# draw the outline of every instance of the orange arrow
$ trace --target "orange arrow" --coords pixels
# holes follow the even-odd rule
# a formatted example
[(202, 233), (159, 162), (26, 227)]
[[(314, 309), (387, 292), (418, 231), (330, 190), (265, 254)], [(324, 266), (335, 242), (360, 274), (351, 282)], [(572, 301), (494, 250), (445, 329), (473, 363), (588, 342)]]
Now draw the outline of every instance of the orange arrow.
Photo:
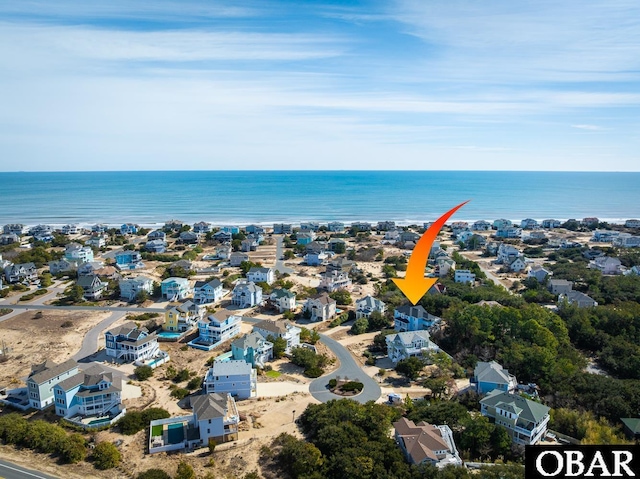
[(394, 278), (393, 280), (398, 287), (414, 306), (430, 288), (437, 282), (437, 278), (425, 278), (424, 273), (427, 263), (430, 251), (437, 236), (447, 220), (460, 208), (470, 201), (469, 200), (455, 207), (437, 219), (423, 235), (417, 243), (412, 253), (407, 266), (406, 274), (404, 278)]

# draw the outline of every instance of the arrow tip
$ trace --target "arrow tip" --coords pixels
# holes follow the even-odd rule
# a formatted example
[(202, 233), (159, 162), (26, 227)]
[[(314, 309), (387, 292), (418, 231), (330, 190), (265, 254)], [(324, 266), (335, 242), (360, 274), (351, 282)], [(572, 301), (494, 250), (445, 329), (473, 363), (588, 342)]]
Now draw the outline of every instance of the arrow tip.
[(397, 278), (393, 278), (393, 280), (396, 285), (409, 300), (414, 305), (418, 302), (431, 287), (437, 282), (437, 278), (419, 278), (415, 279)]

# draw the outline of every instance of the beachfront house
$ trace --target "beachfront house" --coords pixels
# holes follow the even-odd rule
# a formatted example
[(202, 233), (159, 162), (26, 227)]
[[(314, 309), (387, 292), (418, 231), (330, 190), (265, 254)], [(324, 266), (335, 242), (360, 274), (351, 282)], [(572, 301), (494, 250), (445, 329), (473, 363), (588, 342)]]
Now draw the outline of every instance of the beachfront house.
[(438, 317), (430, 314), (421, 306), (413, 306), (409, 304), (405, 304), (405, 305), (398, 307), (394, 310), (394, 329), (399, 332), (408, 331), (429, 330), (438, 328), (442, 320)]
[(175, 277), (171, 277), (161, 281), (161, 291), (162, 297), (167, 299), (170, 301), (176, 301), (181, 300), (190, 295), (192, 291), (187, 278)]
[(122, 235), (136, 234), (139, 228), (139, 226), (135, 224), (130, 223), (126, 223), (126, 224), (121, 225), (119, 232)]
[(487, 231), (491, 230), (491, 223), (485, 220), (477, 220), (479, 221), (475, 221), (471, 226), (472, 231)]
[(312, 321), (325, 321), (334, 317), (336, 313), (336, 301), (329, 297), (327, 293), (322, 293), (315, 296), (308, 298), (305, 303), (303, 309)]
[(78, 277), (76, 284), (82, 287), (83, 291), (83, 296), (85, 299), (90, 301), (99, 299), (102, 297), (102, 293), (107, 289), (108, 283), (101, 280), (98, 275), (94, 274), (90, 274), (88, 275), (83, 275)]
[(223, 296), (223, 283), (218, 279), (216, 278), (209, 281), (196, 281), (194, 288), (194, 302), (198, 304), (208, 304), (215, 303), (221, 300)]
[(385, 339), (387, 346), (387, 353), (390, 360), (395, 364), (400, 361), (412, 357), (418, 357), (422, 358), (432, 352), (439, 352), (440, 348), (430, 340), (430, 335), (428, 331), (420, 330), (387, 335)]
[(475, 283), (476, 277), (474, 273), (469, 270), (457, 269), (454, 274), (454, 281), (457, 283), (468, 283), (472, 284)]
[(247, 226), (244, 229), (247, 234), (259, 234), (263, 235), (266, 233), (266, 229), (263, 227), (259, 225), (252, 224)]
[(252, 332), (233, 341), (231, 346), (232, 358), (235, 360), (242, 360), (254, 367), (258, 367), (263, 368), (267, 362), (273, 358), (273, 344), (265, 339), (262, 335), (256, 332)]
[(241, 308), (247, 308), (256, 306), (262, 303), (262, 288), (251, 281), (239, 280), (236, 284), (232, 292), (232, 304)]
[(345, 229), (345, 224), (342, 222), (337, 221), (333, 221), (328, 223), (327, 227), (329, 232), (343, 232)]
[(502, 218), (493, 221), (492, 226), (493, 229), (497, 230), (510, 227), (514, 224), (510, 221), (510, 220)]
[(248, 281), (256, 283), (264, 282), (270, 285), (275, 281), (275, 274), (272, 268), (261, 267), (253, 266), (247, 273), (247, 277)]
[(320, 224), (317, 222), (306, 221), (308, 222), (301, 222), (300, 225), (300, 229), (303, 231), (312, 231), (317, 232), (320, 228)]
[(172, 219), (165, 222), (163, 229), (168, 232), (177, 232), (181, 230), (184, 224), (184, 221)]
[(487, 417), (497, 425), (505, 428), (509, 434), (513, 443), (523, 445), (534, 445), (546, 436), (550, 408), (542, 404), (524, 398), (524, 397), (496, 389), (488, 393), (480, 402), (482, 415)]
[(329, 292), (333, 292), (342, 289), (351, 290), (352, 282), (348, 275), (348, 273), (334, 270), (330, 272), (328, 271), (322, 274), (320, 282), (318, 289), (323, 289)]
[(246, 399), (257, 396), (257, 371), (249, 364), (243, 360), (230, 360), (228, 361), (215, 361), (206, 374), (204, 380), (203, 391), (205, 394), (216, 393), (220, 394), (227, 393), (238, 399)]
[(132, 322), (128, 322), (120, 326), (113, 328), (105, 332), (105, 336), (106, 356), (130, 362), (137, 361), (142, 361), (156, 358), (161, 354), (158, 344), (156, 332), (151, 333), (145, 328), (139, 328)]
[(5, 224), (3, 227), (3, 233), (6, 234), (13, 234), (19, 236), (25, 234), (26, 228), (24, 224)]
[(539, 227), (538, 222), (534, 219), (530, 218), (526, 218), (521, 221), (520, 228), (525, 229), (535, 229)]
[(273, 225), (273, 233), (276, 234), (291, 234), (293, 230), (293, 228), (291, 224), (289, 224), (277, 223)]
[(474, 374), (471, 383), (476, 385), (476, 390), (478, 394), (483, 395), (495, 390), (505, 391), (511, 393), (517, 391), (517, 380), (515, 376), (511, 374), (499, 364), (493, 360), (489, 362), (478, 362), (474, 370)]
[(55, 402), (53, 389), (55, 385), (78, 373), (78, 364), (74, 359), (70, 359), (60, 364), (48, 360), (42, 363), (32, 366), (28, 379), (26, 381), (30, 406), (41, 411)]
[(542, 228), (549, 229), (559, 228), (562, 224), (561, 221), (554, 219), (546, 219), (541, 222), (541, 224)]
[(558, 298), (558, 305), (560, 306), (564, 303), (577, 306), (579, 308), (583, 308), (594, 307), (598, 305), (597, 301), (582, 292), (572, 290), (565, 293), (561, 293)]
[(136, 251), (123, 251), (116, 253), (115, 257), (116, 263), (116, 267), (120, 270), (131, 270), (135, 269), (144, 268), (144, 263), (143, 265), (141, 254)]
[(192, 231), (197, 234), (206, 234), (212, 231), (212, 226), (210, 223), (203, 221), (199, 222), (198, 222), (193, 225)]
[(145, 293), (149, 296), (153, 294), (154, 286), (154, 280), (145, 276), (134, 277), (124, 278), (119, 281), (120, 297), (127, 301), (132, 301), (139, 297), (139, 295)]
[(121, 418), (126, 411), (121, 402), (122, 382), (120, 376), (114, 376), (114, 372), (108, 372), (101, 364), (94, 363), (90, 367), (54, 385), (55, 408), (56, 414), (78, 426), (86, 429), (111, 425)]
[(280, 313), (284, 313), (286, 311), (294, 311), (297, 309), (296, 300), (296, 294), (291, 291), (287, 289), (281, 288), (277, 288), (273, 290), (268, 299), (268, 303), (274, 308), (278, 310)]
[(196, 344), (211, 345), (225, 341), (239, 335), (241, 330), (241, 316), (234, 315), (225, 310), (220, 310), (198, 321), (198, 328), (199, 336), (195, 341)]
[(68, 243), (65, 248), (64, 258), (71, 262), (76, 262), (80, 263), (91, 262), (94, 260), (94, 256), (92, 248), (87, 246), (83, 246), (77, 243)]
[(274, 321), (268, 320), (264, 320), (254, 325), (253, 332), (258, 332), (264, 339), (269, 339), (269, 337), (282, 338), (286, 341), (287, 345), (285, 349), (285, 354), (290, 354), (292, 349), (300, 345), (300, 337), (301, 329), (291, 323), (287, 320), (278, 320)]
[(363, 318), (369, 318), (373, 312), (377, 312), (383, 315), (386, 313), (386, 306), (384, 302), (369, 295), (357, 301), (356, 302), (356, 319)]
[(34, 263), (30, 262), (29, 263), (15, 264), (11, 264), (4, 269), (4, 274), (8, 283), (28, 282), (32, 282), (36, 281), (38, 276), (36, 267)]
[(150, 434), (148, 447), (150, 454), (196, 448), (208, 445), (211, 440), (219, 443), (238, 440), (238, 425), (241, 420), (233, 397), (228, 394), (203, 394), (189, 398), (193, 413), (189, 415), (151, 421), (149, 427)]
[(165, 241), (166, 239), (166, 234), (164, 231), (160, 230), (154, 230), (147, 235), (147, 239), (150, 241), (155, 240), (160, 240)]
[(196, 244), (199, 242), (200, 238), (200, 234), (192, 231), (184, 231), (179, 234), (179, 242), (183, 244)]
[(205, 309), (202, 307), (190, 301), (185, 301), (187, 302), (172, 305), (165, 311), (165, 320), (162, 327), (163, 331), (174, 332), (185, 332), (190, 330), (197, 326), (198, 321), (202, 319), (205, 313)]
[(417, 424), (407, 418), (402, 418), (393, 424), (395, 440), (405, 455), (409, 463), (416, 465), (425, 464), (432, 464), (439, 468), (450, 466), (461, 466), (462, 462), (455, 445), (452, 430), (446, 425), (435, 426), (422, 421)]
[(107, 232), (109, 228), (108, 225), (104, 224), (95, 224), (91, 226), (91, 232), (94, 233), (102, 234)]
[(634, 228), (632, 229), (640, 228), (640, 220), (638, 219), (629, 219), (625, 221), (625, 227), (628, 228)]

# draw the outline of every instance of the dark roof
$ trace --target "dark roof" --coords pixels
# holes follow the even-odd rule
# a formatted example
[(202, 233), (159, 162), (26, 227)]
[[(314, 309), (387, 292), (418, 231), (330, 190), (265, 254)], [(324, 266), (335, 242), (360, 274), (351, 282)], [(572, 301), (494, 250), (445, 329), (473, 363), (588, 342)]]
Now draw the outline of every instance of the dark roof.
[(228, 393), (223, 394), (211, 393), (212, 394), (200, 395), (190, 398), (192, 407), (198, 421), (223, 417), (226, 415), (229, 397)]
[(498, 407), (504, 410), (508, 407), (519, 410), (518, 416), (530, 422), (537, 423), (541, 421), (549, 412), (550, 408), (534, 401), (528, 400), (521, 396), (507, 393), (496, 389), (492, 391), (484, 398), (479, 402), (487, 406), (494, 407)]

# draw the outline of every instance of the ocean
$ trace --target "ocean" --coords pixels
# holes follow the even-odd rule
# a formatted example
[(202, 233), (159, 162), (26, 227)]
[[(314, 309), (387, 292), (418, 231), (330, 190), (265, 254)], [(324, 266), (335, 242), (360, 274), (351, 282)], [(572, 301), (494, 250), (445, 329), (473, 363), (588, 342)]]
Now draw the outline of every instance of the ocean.
[(472, 200), (453, 216), (455, 220), (466, 220), (506, 218), (511, 220), (556, 218), (561, 220), (594, 216), (611, 222), (640, 217), (640, 173), (459, 171), (130, 171), (126, 172), (22, 172), (0, 173), (0, 224), (12, 223), (61, 225), (70, 223), (88, 225), (99, 222), (114, 225), (130, 222), (153, 226), (174, 218), (186, 222), (207, 221), (217, 225), (285, 222), (316, 221), (370, 221), (393, 220), (400, 224), (418, 224), (433, 220), (452, 207), (466, 200)]

